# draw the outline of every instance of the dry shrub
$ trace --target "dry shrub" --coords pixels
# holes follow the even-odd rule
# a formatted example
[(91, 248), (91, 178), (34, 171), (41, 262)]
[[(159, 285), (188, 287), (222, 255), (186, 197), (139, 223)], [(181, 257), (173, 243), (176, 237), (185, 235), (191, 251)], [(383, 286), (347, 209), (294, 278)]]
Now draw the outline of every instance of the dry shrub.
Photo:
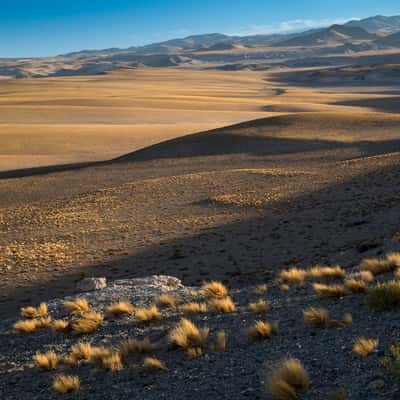
[(173, 328), (169, 334), (169, 340), (175, 345), (185, 350), (189, 353), (197, 353), (198, 349), (202, 349), (201, 354), (207, 345), (207, 340), (209, 332), (209, 327), (198, 328), (195, 324), (188, 320), (183, 317), (178, 324)]
[(365, 281), (360, 279), (355, 279), (351, 278), (344, 281), (344, 283), (345, 287), (353, 293), (362, 293), (366, 291), (367, 289), (367, 285)]
[(279, 277), (283, 283), (295, 285), (300, 286), (302, 286), (307, 277), (307, 271), (303, 269), (300, 269), (296, 267), (294, 267), (280, 272)]
[(269, 304), (267, 301), (260, 299), (260, 300), (254, 303), (250, 303), (249, 306), (248, 305), (250, 311), (257, 314), (262, 314), (267, 313), (267, 312), (269, 309)]
[(288, 292), (290, 289), (289, 285), (285, 284), (281, 284), (279, 287), (281, 291)]
[(370, 309), (377, 311), (381, 311), (393, 309), (396, 309), (400, 307), (400, 281), (393, 280), (384, 283), (380, 283), (373, 287), (368, 290), (366, 300), (368, 305)]
[(363, 259), (360, 264), (361, 269), (370, 272), (375, 276), (389, 272), (399, 266), (400, 256), (398, 253), (390, 253), (383, 259), (375, 258), (371, 258)]
[(214, 298), (210, 299), (209, 304), (209, 308), (215, 312), (227, 313), (236, 311), (236, 307), (230, 297), (226, 297), (224, 298)]
[(148, 370), (154, 370), (152, 371), (159, 370), (167, 370), (167, 369), (164, 363), (158, 359), (156, 358), (150, 357), (146, 357), (142, 366)]
[(339, 266), (333, 266), (335, 267), (329, 266), (324, 267), (322, 266), (315, 266), (310, 269), (307, 273), (307, 277), (312, 278), (323, 278), (342, 279), (344, 278), (346, 274), (344, 270)]
[(79, 391), (80, 387), (80, 382), (79, 377), (75, 376), (60, 374), (55, 377), (52, 385), (53, 389), (61, 394), (65, 394)]
[(201, 290), (204, 295), (209, 298), (223, 298), (227, 296), (228, 294), (228, 289), (221, 282), (215, 281), (211, 281), (209, 282), (205, 282), (202, 287)]
[(95, 321), (88, 319), (82, 318), (84, 319), (81, 319), (73, 320), (70, 324), (72, 331), (76, 334), (87, 334), (92, 333), (97, 330), (100, 324)]
[(322, 328), (326, 328), (330, 326), (330, 318), (329, 311), (323, 308), (317, 308), (311, 307), (303, 311), (303, 316), (305, 324), (311, 326)]
[(74, 301), (66, 301), (64, 302), (64, 306), (68, 312), (72, 314), (89, 312), (90, 307), (88, 301), (85, 299), (77, 299)]
[(175, 297), (171, 295), (165, 294), (163, 294), (159, 296), (157, 300), (157, 304), (162, 307), (171, 308), (176, 308), (178, 303), (178, 299)]
[(198, 347), (196, 348), (188, 348), (186, 351), (186, 355), (187, 353), (188, 357), (192, 359), (201, 357), (204, 355), (204, 351), (202, 348)]
[(226, 350), (226, 335), (225, 331), (222, 330), (217, 332), (216, 339), (214, 347), (216, 351), (218, 351), (222, 352)]
[(59, 360), (57, 354), (53, 351), (49, 351), (45, 353), (37, 353), (34, 357), (34, 359), (37, 365), (41, 368), (47, 370), (53, 370), (57, 368), (58, 366)]
[(133, 339), (131, 338), (124, 341), (120, 343), (119, 347), (119, 351), (123, 359), (127, 358), (131, 355), (136, 354), (142, 354), (151, 352), (153, 349), (150, 339), (147, 337), (142, 340)]
[(58, 331), (65, 331), (69, 329), (69, 322), (65, 320), (59, 319), (60, 320), (55, 320), (52, 322), (52, 326), (53, 330)]
[(41, 303), (37, 308), (30, 306), (21, 308), (21, 316), (27, 318), (31, 318), (29, 319), (44, 317), (46, 316), (48, 312), (48, 308), (46, 304), (45, 303)]
[(386, 260), (392, 269), (396, 269), (400, 268), (400, 253), (390, 253), (386, 255)]
[(69, 354), (67, 355), (65, 355), (62, 360), (64, 364), (69, 366), (69, 367), (73, 368), (78, 366), (79, 362), (73, 355)]
[(87, 342), (78, 342), (77, 344), (71, 347), (71, 355), (78, 361), (84, 360), (85, 361), (89, 361), (91, 358), (93, 354), (93, 348), (91, 344)]
[(310, 383), (308, 374), (301, 362), (299, 360), (291, 358), (282, 361), (271, 371), (266, 381), (266, 389), (271, 395), (273, 399), (280, 400), (291, 400), (298, 399), (297, 391), (299, 391), (308, 389)]
[(360, 271), (358, 274), (359, 276), (360, 277), (358, 278), (367, 283), (370, 283), (375, 279), (373, 274), (369, 271), (365, 271), (367, 270), (363, 271)]
[(341, 285), (327, 285), (318, 283), (314, 283), (312, 286), (315, 293), (321, 298), (339, 298), (345, 296), (347, 293), (345, 287)]
[(41, 329), (48, 328), (52, 325), (52, 318), (50, 317), (43, 317), (35, 320), (36, 322), (37, 329)]
[(118, 302), (114, 303), (107, 307), (107, 312), (115, 316), (128, 316), (133, 314), (135, 309), (134, 308), (134, 307), (130, 302), (126, 301), (120, 301), (122, 302)]
[(246, 331), (248, 336), (249, 336), (255, 339), (270, 339), (274, 334), (275, 336), (278, 332), (278, 326), (276, 322), (272, 324), (268, 322), (260, 321), (256, 321), (254, 325), (249, 327)]
[(190, 302), (192, 303), (182, 304), (180, 307), (181, 311), (186, 314), (194, 314), (205, 313), (208, 311), (206, 303), (202, 303)]
[(138, 308), (136, 311), (135, 315), (136, 319), (142, 322), (144, 322), (157, 321), (162, 319), (162, 315), (158, 309), (157, 306), (154, 305), (149, 308)]
[(366, 357), (374, 351), (377, 347), (379, 343), (379, 340), (373, 339), (368, 339), (364, 337), (360, 337), (356, 339), (356, 340), (353, 347), (353, 352), (359, 356), (362, 357)]
[(255, 288), (254, 292), (256, 293), (254, 294), (260, 295), (260, 296), (266, 293), (267, 293), (268, 288), (267, 284), (263, 284), (259, 285), (259, 286)]

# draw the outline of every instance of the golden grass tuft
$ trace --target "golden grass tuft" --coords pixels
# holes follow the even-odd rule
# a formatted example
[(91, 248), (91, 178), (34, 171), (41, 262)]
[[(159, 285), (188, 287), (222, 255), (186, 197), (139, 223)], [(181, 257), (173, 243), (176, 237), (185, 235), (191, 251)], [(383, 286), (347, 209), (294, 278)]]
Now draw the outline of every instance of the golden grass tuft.
[(280, 280), (284, 283), (287, 284), (292, 284), (300, 286), (303, 285), (307, 277), (307, 271), (303, 269), (300, 269), (296, 267), (294, 267), (289, 269), (281, 271), (279, 275)]
[(78, 366), (79, 362), (73, 355), (69, 354), (67, 355), (65, 355), (62, 360), (64, 364), (69, 366), (69, 367), (73, 368)]
[(16, 322), (13, 326), (14, 329), (20, 332), (29, 334), (41, 329), (49, 327), (51, 325), (52, 321), (51, 317), (43, 317), (45, 318), (35, 319), (21, 320)]
[(71, 314), (82, 313), (88, 312), (90, 308), (88, 301), (85, 299), (77, 299), (74, 301), (65, 301), (64, 304), (65, 309)]
[(142, 366), (148, 370), (156, 371), (157, 370), (167, 370), (167, 369), (164, 363), (160, 360), (156, 358), (150, 357), (146, 357)]
[(60, 319), (56, 320), (55, 319), (52, 323), (52, 326), (53, 330), (58, 331), (65, 331), (69, 329), (70, 325), (70, 324), (68, 321)]
[(61, 374), (59, 375), (58, 375), (54, 378), (52, 386), (54, 390), (61, 394), (65, 394), (79, 391), (80, 387), (80, 382), (79, 377), (75, 376)]
[(20, 332), (26, 333), (29, 334), (34, 332), (38, 329), (37, 320), (19, 320), (21, 321), (17, 321), (13, 326), (14, 329)]
[(353, 346), (353, 352), (356, 354), (361, 357), (366, 357), (374, 351), (377, 347), (379, 343), (379, 340), (375, 339), (368, 339), (364, 337), (358, 337), (355, 342)]
[(188, 356), (188, 357), (192, 359), (201, 357), (204, 355), (204, 351), (202, 348), (198, 347), (192, 348), (194, 347), (186, 349), (186, 353)]
[(153, 346), (149, 338), (147, 337), (142, 340), (134, 339), (130, 338), (120, 343), (119, 347), (119, 351), (123, 359), (127, 358), (133, 354), (142, 354), (151, 352), (153, 350)]
[(115, 316), (128, 316), (133, 314), (135, 309), (134, 308), (134, 307), (130, 302), (126, 301), (120, 301), (122, 302), (118, 302), (114, 303), (107, 307), (107, 312)]
[(162, 319), (162, 315), (158, 309), (157, 306), (154, 305), (149, 308), (138, 308), (136, 311), (135, 315), (136, 319), (142, 322), (144, 322), (157, 321)]
[(215, 312), (226, 313), (233, 312), (237, 309), (230, 297), (227, 297), (223, 298), (211, 298), (208, 304), (211, 310)]
[(161, 307), (170, 308), (176, 308), (178, 303), (178, 299), (174, 296), (167, 294), (163, 294), (159, 296), (156, 303)]
[(366, 292), (367, 288), (367, 284), (364, 280), (349, 278), (351, 279), (346, 279), (344, 282), (345, 287), (353, 293), (361, 293)]
[(386, 260), (392, 269), (396, 269), (400, 268), (400, 253), (390, 253), (386, 255)]
[(194, 314), (205, 313), (208, 311), (207, 304), (205, 303), (200, 303), (193, 302), (189, 303), (183, 304), (180, 306), (180, 309), (183, 313), (188, 314)]
[(329, 327), (330, 323), (330, 318), (329, 311), (323, 308), (317, 308), (311, 307), (303, 311), (303, 316), (305, 324), (311, 326), (322, 328), (326, 328)]
[(308, 374), (301, 362), (299, 360), (291, 358), (284, 360), (277, 365), (274, 370), (271, 371), (266, 381), (266, 389), (271, 395), (273, 399), (280, 400), (291, 400), (298, 399), (297, 391), (299, 391), (308, 389), (310, 383)]
[(86, 313), (81, 314), (84, 319), (91, 320), (96, 323), (99, 324), (101, 324), (104, 320), (104, 315), (101, 313), (99, 313), (94, 311), (90, 311)]
[(254, 293), (261, 296), (262, 295), (266, 293), (267, 293), (268, 289), (268, 288), (267, 284), (263, 284), (259, 285), (259, 286), (255, 288)]
[(49, 351), (45, 353), (37, 353), (34, 357), (35, 363), (41, 368), (45, 370), (53, 370), (57, 368), (59, 363), (59, 359), (57, 355), (54, 351)]
[(378, 283), (375, 287), (371, 288), (367, 291), (366, 301), (369, 308), (376, 311), (381, 311), (400, 308), (400, 281), (393, 280), (382, 283)]
[(248, 307), (251, 312), (258, 314), (263, 314), (268, 312), (269, 308), (269, 304), (267, 301), (260, 299), (260, 300), (254, 303), (250, 303)]
[(345, 287), (341, 285), (327, 285), (318, 283), (314, 283), (312, 286), (315, 293), (321, 298), (339, 298), (345, 296), (347, 293)]
[(169, 340), (175, 345), (187, 351), (190, 349), (202, 349), (206, 348), (208, 335), (209, 335), (209, 327), (198, 328), (195, 324), (188, 320), (183, 317), (178, 324), (173, 328), (169, 334)]
[(375, 279), (373, 274), (369, 271), (363, 270), (365, 271), (361, 271), (357, 274), (359, 274), (359, 279), (367, 283), (370, 283)]
[(204, 295), (205, 296), (209, 298), (218, 298), (220, 299), (226, 297), (228, 294), (228, 289), (221, 282), (215, 281), (211, 281), (209, 282), (205, 282), (202, 287), (201, 290)]
[(246, 331), (247, 335), (255, 339), (270, 339), (274, 334), (275, 336), (278, 332), (278, 326), (276, 323), (272, 324), (268, 322), (260, 321), (256, 321), (254, 325), (249, 327)]
[(90, 319), (87, 319), (83, 318), (81, 319), (73, 320), (70, 324), (73, 333), (78, 334), (88, 334), (92, 333), (97, 330), (100, 324), (97, 322)]
[(290, 286), (287, 284), (281, 284), (279, 287), (281, 291), (286, 292), (288, 292), (290, 290)]
[(312, 278), (325, 278), (338, 279), (342, 279), (344, 278), (346, 274), (344, 270), (339, 266), (324, 266), (326, 267), (320, 266), (316, 266), (311, 268), (307, 272), (307, 277)]
[(27, 318), (31, 318), (29, 319), (44, 317), (46, 316), (48, 312), (48, 308), (46, 304), (45, 303), (41, 303), (37, 308), (30, 306), (21, 308), (21, 316)]
[(121, 371), (123, 368), (120, 352), (115, 350), (103, 347), (92, 347), (92, 353), (90, 361), (95, 363), (99, 367), (103, 368), (108, 369), (113, 372)]
[(89, 361), (91, 358), (93, 354), (93, 348), (91, 344), (87, 342), (78, 342), (78, 343), (72, 346), (71, 349), (71, 355), (78, 361), (84, 360), (85, 361)]
[(222, 352), (226, 350), (226, 335), (225, 331), (221, 330), (217, 332), (216, 339), (214, 347), (216, 351), (218, 351)]
[(396, 269), (400, 268), (400, 253), (388, 253), (384, 259), (374, 258), (369, 258), (361, 260), (360, 266), (362, 270), (371, 272), (375, 276), (389, 272)]

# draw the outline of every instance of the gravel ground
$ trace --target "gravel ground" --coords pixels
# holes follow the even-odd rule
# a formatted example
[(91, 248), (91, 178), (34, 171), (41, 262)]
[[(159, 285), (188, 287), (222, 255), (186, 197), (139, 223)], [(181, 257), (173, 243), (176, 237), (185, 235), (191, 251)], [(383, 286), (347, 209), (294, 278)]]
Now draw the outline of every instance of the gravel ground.
[[(329, 393), (341, 387), (346, 387), (349, 399), (400, 399), (400, 387), (380, 365), (380, 359), (390, 344), (397, 341), (400, 319), (398, 312), (375, 313), (368, 312), (363, 294), (349, 295), (337, 300), (320, 300), (314, 295), (309, 282), (304, 289), (292, 289), (286, 293), (279, 289), (277, 282), (271, 281), (268, 285), (268, 292), (262, 296), (255, 294), (254, 287), (233, 290), (229, 293), (237, 306), (236, 312), (224, 314), (209, 313), (188, 317), (197, 325), (210, 327), (210, 342), (214, 338), (217, 331), (223, 329), (227, 335), (227, 346), (225, 352), (210, 351), (201, 358), (190, 359), (180, 351), (172, 348), (165, 338), (170, 329), (183, 316), (179, 310), (163, 309), (164, 318), (160, 321), (145, 324), (135, 321), (134, 317), (107, 320), (94, 334), (79, 338), (71, 334), (54, 334), (49, 328), (30, 335), (17, 334), (11, 329), (15, 319), (6, 320), (1, 325), (0, 391), (3, 399), (11, 400), (24, 398), (35, 399), (51, 399), (61, 397), (50, 388), (54, 376), (61, 371), (78, 375), (81, 381), (81, 389), (78, 394), (65, 395), (64, 398), (85, 399), (203, 399), (211, 397), (221, 399), (269, 399), (268, 394), (264, 392), (265, 371), (276, 362), (288, 356), (295, 357), (301, 360), (310, 374), (311, 388), (301, 395), (301, 399), (326, 399)], [(61, 365), (56, 371), (42, 372), (34, 365), (32, 357), (37, 352), (43, 352), (51, 349), (60, 354), (66, 354), (70, 346), (81, 340), (87, 340), (96, 345), (112, 346), (129, 337), (142, 338), (148, 335), (154, 343), (159, 343), (154, 355), (166, 363), (167, 371), (149, 372), (140, 367), (144, 359), (140, 358), (125, 367), (123, 371), (115, 373), (107, 372), (90, 364), (82, 364), (74, 369)], [(161, 293), (168, 292), (186, 301), (192, 299), (194, 288), (180, 286), (174, 281), (173, 287), (167, 285), (165, 280), (118, 280), (103, 290), (82, 294), (95, 310), (104, 310), (107, 305), (117, 300), (128, 299), (135, 305), (151, 305)], [(340, 318), (349, 311), (353, 316), (354, 324), (348, 327), (321, 330), (305, 326), (302, 319), (302, 310), (309, 306), (322, 306), (328, 308), (333, 318)], [(279, 334), (271, 339), (263, 341), (251, 341), (243, 331), (257, 319), (279, 322)], [(381, 340), (378, 349), (367, 358), (361, 359), (352, 352), (352, 343), (360, 335)], [(264, 316), (258, 316), (248, 311), (248, 303), (261, 297), (269, 301), (272, 309)], [(58, 318), (64, 316), (61, 298), (48, 303), (51, 316)]]

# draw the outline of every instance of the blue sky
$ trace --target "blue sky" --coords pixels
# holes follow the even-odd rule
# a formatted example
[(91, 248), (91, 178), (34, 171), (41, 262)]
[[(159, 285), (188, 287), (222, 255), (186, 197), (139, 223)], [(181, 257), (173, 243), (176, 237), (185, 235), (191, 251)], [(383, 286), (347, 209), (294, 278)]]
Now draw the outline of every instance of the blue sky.
[(249, 34), (279, 32), (306, 29), (343, 21), (352, 18), (362, 18), (376, 14), (391, 15), (400, 15), (400, 0), (337, 0), (333, 1), (309, 0), (285, 0), (281, 1), (267, 0), (201, 0), (197, 1), (159, 0), (136, 1), (120, 0), (94, 0), (70, 1), (40, 0), (33, 1), (23, 0), (0, 0), (0, 57), (23, 57), (55, 55), (75, 50), (114, 47), (125, 47), (150, 43), (192, 34), (217, 32), (231, 34)]

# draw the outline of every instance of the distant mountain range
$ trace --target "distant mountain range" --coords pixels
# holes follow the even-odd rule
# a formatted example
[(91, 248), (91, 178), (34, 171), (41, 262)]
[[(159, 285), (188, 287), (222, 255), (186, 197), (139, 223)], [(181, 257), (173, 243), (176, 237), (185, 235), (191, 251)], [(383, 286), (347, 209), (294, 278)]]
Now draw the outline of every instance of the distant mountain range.
[[(98, 50), (84, 50), (49, 58), (12, 60), (0, 59), (0, 76), (19, 77), (31, 77), (66, 75), (90, 75), (104, 73), (118, 69), (145, 67), (169, 67), (181, 65), (189, 67), (231, 70), (250, 69), (261, 70), (279, 66), (292, 67), (332, 65), (355, 62), (356, 59), (361, 60), (357, 53), (368, 50), (383, 51), (389, 49), (400, 49), (400, 16), (385, 17), (380, 15), (360, 20), (353, 20), (341, 25), (336, 24), (328, 27), (293, 33), (243, 36), (231, 36), (218, 33), (195, 35), (137, 47), (130, 47), (125, 49), (113, 48)], [(390, 60), (386, 55), (386, 63), (397, 59)], [(353, 60), (349, 57), (345, 57), (354, 54)]]

